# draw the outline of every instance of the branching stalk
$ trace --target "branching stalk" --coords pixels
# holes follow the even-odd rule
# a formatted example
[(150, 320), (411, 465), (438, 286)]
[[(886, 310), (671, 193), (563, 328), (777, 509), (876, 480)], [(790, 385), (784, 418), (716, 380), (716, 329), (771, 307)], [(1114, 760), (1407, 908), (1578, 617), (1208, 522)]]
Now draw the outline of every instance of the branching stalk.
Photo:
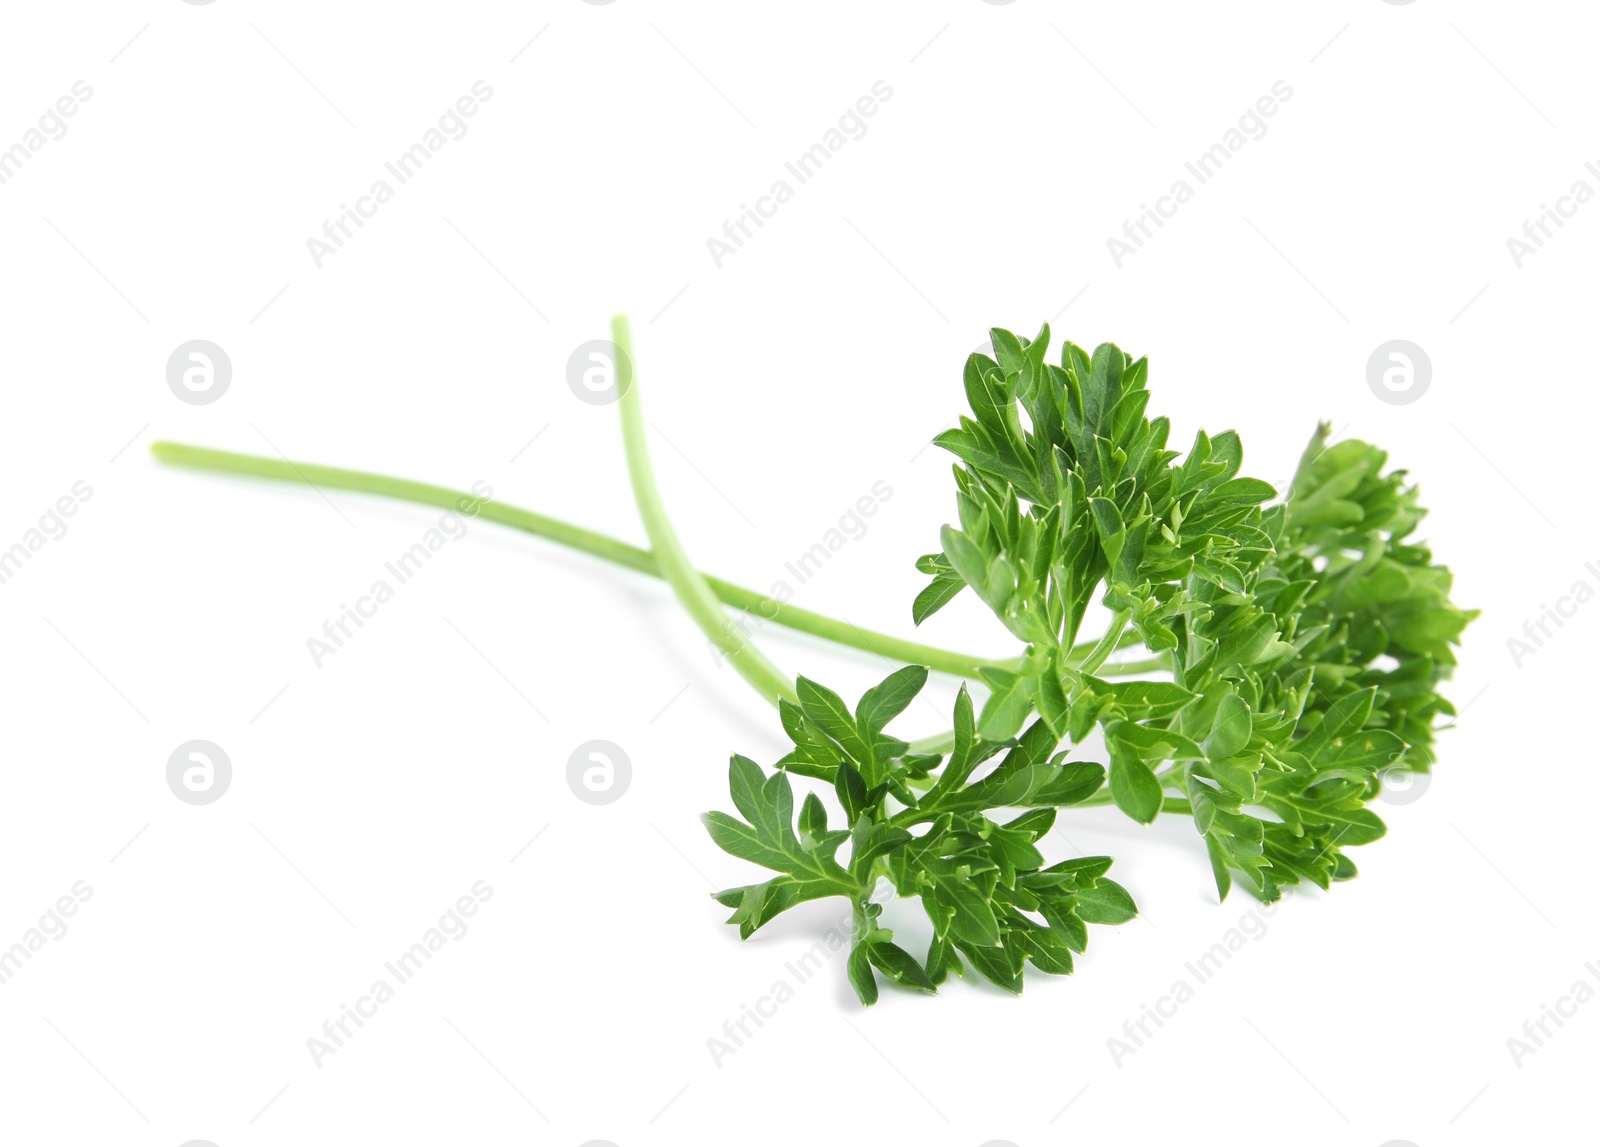
[[(655, 553), (604, 534), (531, 510), (448, 487), (370, 472), (165, 441), (152, 443), (152, 454), (163, 463), (193, 469), (242, 475), (329, 489), (339, 489), (454, 510), (471, 505), (475, 517), (500, 524), (648, 576), (664, 578)], [(980, 668), (1016, 669), (1019, 659), (988, 659), (907, 640), (773, 599), (761, 592), (709, 574), (701, 575), (719, 601), (750, 614), (755, 619), (903, 663), (925, 665), (934, 670), (971, 680), (980, 680)], [(1167, 668), (1165, 658), (1103, 665), (1101, 676), (1131, 675)], [(1075, 647), (1068, 664), (1080, 662), (1100, 643), (1087, 641)], [(1138, 633), (1130, 630), (1119, 639), (1118, 648), (1139, 644)]]

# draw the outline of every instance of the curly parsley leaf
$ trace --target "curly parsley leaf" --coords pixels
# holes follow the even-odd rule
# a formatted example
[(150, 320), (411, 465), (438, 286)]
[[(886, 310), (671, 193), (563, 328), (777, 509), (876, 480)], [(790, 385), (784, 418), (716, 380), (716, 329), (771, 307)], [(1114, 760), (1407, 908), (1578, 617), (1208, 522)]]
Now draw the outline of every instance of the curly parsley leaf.
[[(1255, 895), (1275, 900), (1283, 886), (1308, 880), (1324, 887), (1356, 872), (1343, 850), (1381, 838), (1384, 824), (1368, 807), (1387, 768), (1431, 768), (1436, 718), (1455, 712), (1438, 690), (1456, 664), (1452, 649), (1475, 614), (1450, 602), (1451, 576), (1412, 535), (1425, 515), (1403, 471), (1384, 471), (1385, 453), (1357, 440), (1328, 445), (1326, 426), (1318, 427), (1283, 502), (1271, 484), (1241, 473), (1243, 449), (1237, 433), (1197, 434), (1186, 456), (1167, 448), (1168, 422), (1148, 417), (1147, 364), (1106, 343), (1090, 353), (1067, 342), (1056, 365), (1047, 362), (1048, 326), (1033, 341), (992, 331), (995, 356), (971, 355), (963, 379), (973, 415), (935, 441), (956, 455), (957, 523), (941, 531), (942, 551), (918, 562), (934, 578), (913, 609), (918, 624), (967, 585), (1026, 647), (1018, 668), (984, 671), (991, 692), (979, 720), (985, 738), (1010, 738), (1036, 713), (1060, 742), (1078, 743), (1098, 724), (1110, 755), (1107, 799), (1141, 824), (1166, 811), (1189, 812), (1204, 837), (1220, 896), (1238, 875)], [(1131, 635), (1154, 656), (1139, 670), (1166, 673), (1171, 681), (1110, 683), (1103, 678), (1132, 663), (1109, 660)], [(1096, 598), (1113, 615), (1112, 631), (1090, 647), (1075, 644), (1086, 612)]]
[[(1127, 891), (1105, 877), (1110, 858), (1075, 859), (1048, 867), (1037, 845), (1053, 825), (1057, 809), (1090, 798), (1105, 783), (1104, 767), (1053, 754), (1057, 738), (1039, 719), (1018, 737), (994, 742), (980, 737), (970, 695), (963, 687), (954, 705), (952, 745), (946, 753), (920, 753), (882, 730), (925, 686), (926, 669), (912, 666), (897, 671), (865, 693), (853, 712), (829, 689), (801, 678), (798, 704), (785, 709), (785, 727), (796, 746), (770, 775), (749, 759), (734, 755), (729, 772), (730, 794), (739, 816), (713, 811), (703, 818), (715, 843), (730, 854), (779, 873), (773, 880), (716, 893), (744, 939), (787, 908), (821, 897), (842, 896), (851, 902), (855, 924), (847, 975), (863, 1004), (878, 996), (878, 977), (914, 990), (933, 991), (950, 975), (972, 970), (1009, 991), (1020, 992), (1026, 964), (1046, 974), (1070, 974), (1073, 954), (1085, 951), (1088, 923), (1121, 924), (1137, 912)], [(933, 928), (933, 942), (922, 961), (894, 943), (871, 893), (886, 878), (899, 895), (920, 900)], [(788, 771), (830, 780), (847, 828), (831, 828), (821, 795), (807, 794), (796, 825)], [(1005, 808), (1026, 810), (1008, 821), (994, 815)], [(850, 857), (842, 864), (835, 858), (848, 840)]]

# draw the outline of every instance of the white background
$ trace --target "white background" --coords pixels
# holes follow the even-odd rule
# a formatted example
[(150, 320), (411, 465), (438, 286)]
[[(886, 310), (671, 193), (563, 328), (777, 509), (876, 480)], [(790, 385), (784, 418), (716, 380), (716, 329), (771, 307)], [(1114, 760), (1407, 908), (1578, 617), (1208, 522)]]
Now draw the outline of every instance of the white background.
[[(1600, 1005), (1586, 1005), (1519, 1067), (1506, 1043), (1600, 959), (1589, 840), (1596, 607), (1586, 606), (1519, 668), (1506, 641), (1581, 579), (1600, 587), (1589, 475), (1598, 206), (1587, 206), (1519, 269), (1505, 242), (1599, 161), (1591, 11), (1579, 4), (984, 4), (342, 4), (129, 0), (7, 6), (0, 30), (0, 149), (16, 142), (80, 79), (94, 95), (0, 190), (6, 417), (0, 421), (0, 549), (18, 540), (78, 480), (94, 494), (0, 591), (6, 738), (0, 821), (0, 947), (16, 942), (80, 879), (94, 895), (0, 990), (0, 1139), (31, 1144), (714, 1143), (1140, 1141), (1438, 1145), (1575, 1140), (1600, 1038)], [(1466, 711), (1423, 800), (1383, 809), (1390, 836), (1357, 852), (1359, 881), (1295, 898), (1136, 1054), (1116, 1063), (1107, 1045), (1254, 905), (1240, 892), (1218, 907), (1201, 844), (1186, 821), (1141, 830), (1109, 808), (1063, 813), (1051, 858), (1109, 851), (1143, 918), (1096, 932), (1073, 978), (1031, 977), (1021, 1000), (959, 980), (931, 999), (893, 991), (862, 1011), (835, 960), (718, 1066), (706, 1041), (771, 989), (844, 906), (810, 904), (742, 946), (705, 893), (757, 876), (706, 840), (696, 814), (726, 806), (725, 757), (736, 748), (770, 764), (785, 747), (775, 717), (707, 649), (663, 585), (482, 522), (451, 544), (320, 670), (305, 643), (438, 516), (420, 507), (158, 467), (147, 446), (162, 437), (466, 485), (640, 542), (613, 407), (580, 403), (564, 380), (569, 353), (629, 311), (661, 485), (688, 547), (706, 569), (764, 590), (880, 479), (894, 495), (795, 602), (909, 636), (914, 566), (954, 511), (947, 456), (923, 445), (962, 410), (961, 362), (994, 324), (1149, 354), (1152, 390), (1183, 448), (1198, 427), (1241, 431), (1248, 472), (1281, 483), (1318, 419), (1383, 445), (1423, 483), (1435, 552), (1458, 571), (1457, 601), (1480, 609), (1449, 692)], [(1280, 79), (1294, 94), (1250, 143), (1120, 270), (1105, 244)], [(854, 139), (720, 270), (705, 243), (881, 79), (894, 93)], [(478, 880), (494, 888), (469, 927), (320, 1067), (306, 1044)], [(305, 244), (480, 79), (494, 97), (320, 270)], [(889, 667), (768, 628), (760, 639), (773, 658), (854, 696)], [(166, 788), (167, 755), (194, 737), (225, 747), (235, 775), (222, 800), (193, 808)], [(226, 348), (235, 376), (215, 405), (180, 403), (163, 376), (172, 348), (199, 337)], [(584, 805), (566, 786), (568, 754), (595, 737), (624, 747), (635, 779), (616, 804)], [(1425, 347), (1434, 379), (1420, 402), (1390, 406), (1367, 388), (1367, 356), (1393, 337)], [(999, 657), (1013, 643), (969, 594), (925, 627), (923, 639)], [(941, 718), (918, 704), (903, 731), (933, 733)]]

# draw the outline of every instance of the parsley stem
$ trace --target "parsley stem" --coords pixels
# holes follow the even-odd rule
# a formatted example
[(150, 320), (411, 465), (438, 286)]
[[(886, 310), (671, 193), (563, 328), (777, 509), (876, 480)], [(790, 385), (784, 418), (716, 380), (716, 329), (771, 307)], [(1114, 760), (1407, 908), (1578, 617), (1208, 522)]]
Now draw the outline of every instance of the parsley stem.
[[(1168, 795), (1164, 795), (1160, 811), (1164, 813), (1174, 813), (1193, 816), (1192, 806), (1186, 798)], [(1108, 787), (1103, 788), (1087, 798), (1067, 807), (1076, 809), (1111, 805), (1115, 802)]]
[(1096, 676), (1105, 677), (1128, 676), (1156, 671), (1171, 671), (1171, 657), (1167, 653), (1139, 660), (1103, 664), (1096, 672)]
[(942, 755), (949, 752), (955, 742), (954, 730), (950, 730), (943, 733), (927, 737), (911, 742), (907, 751), (911, 754), (925, 754), (936, 753)]
[(1104, 636), (1077, 668), (1083, 673), (1094, 674), (1118, 646), (1125, 627), (1131, 615), (1129, 611), (1123, 610), (1116, 613)]
[(774, 665), (732, 621), (701, 573), (692, 564), (667, 514), (652, 472), (628, 318), (620, 314), (612, 319), (612, 337), (616, 352), (617, 388), (628, 471), (637, 506), (662, 574), (691, 618), (753, 688), (775, 706), (781, 697), (797, 701), (795, 682)]
[[(150, 447), (157, 460), (170, 465), (298, 483), (318, 489), (341, 489), (462, 512), (504, 525), (657, 579), (665, 576), (655, 553), (621, 540), (535, 511), (442, 486), (370, 472), (158, 440)], [(769, 595), (705, 573), (704, 581), (718, 600), (750, 615), (758, 626), (767, 622), (905, 664), (919, 664), (959, 677), (981, 681), (981, 668), (1017, 669), (1018, 659), (988, 659), (910, 641), (773, 599)], [(1165, 657), (1103, 665), (1098, 671), (1105, 678), (1169, 668)], [(1068, 664), (1081, 663), (1106, 643), (1104, 639), (1075, 645)], [(947, 735), (918, 741), (919, 751), (931, 752), (950, 747)], [(1120, 632), (1115, 648), (1139, 644), (1137, 631)]]
[[(655, 554), (626, 542), (537, 512), (450, 488), (368, 472), (162, 441), (152, 444), (152, 454), (166, 464), (298, 483), (316, 488), (342, 489), (459, 511), (471, 508), (472, 516), (504, 525), (652, 577), (664, 577)], [(750, 614), (758, 625), (770, 622), (839, 644), (910, 664), (922, 664), (946, 673), (977, 681), (981, 667), (1015, 668), (1014, 661), (990, 660), (897, 638), (770, 598), (767, 594), (706, 574), (706, 582), (720, 601)]]

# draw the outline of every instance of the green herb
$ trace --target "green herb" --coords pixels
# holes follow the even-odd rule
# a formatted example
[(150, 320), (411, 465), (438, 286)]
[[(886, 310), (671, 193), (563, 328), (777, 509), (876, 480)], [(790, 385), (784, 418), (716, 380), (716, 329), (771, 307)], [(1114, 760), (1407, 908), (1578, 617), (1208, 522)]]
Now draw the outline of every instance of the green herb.
[[(738, 754), (730, 761), (730, 799), (737, 813), (708, 812), (704, 822), (717, 846), (776, 875), (715, 894), (745, 938), (787, 908), (822, 897), (846, 897), (855, 919), (847, 975), (863, 1003), (876, 1001), (880, 979), (925, 992), (966, 969), (1019, 993), (1025, 966), (1064, 975), (1087, 944), (1087, 924), (1120, 924), (1136, 914), (1131, 896), (1107, 876), (1110, 858), (1081, 858), (1047, 866), (1038, 846), (1062, 807), (1112, 804), (1143, 825), (1165, 812), (1193, 818), (1222, 898), (1236, 881), (1265, 901), (1300, 881), (1326, 888), (1357, 873), (1344, 849), (1379, 839), (1386, 829), (1370, 807), (1387, 769), (1429, 770), (1436, 717), (1455, 713), (1437, 690), (1456, 665), (1452, 648), (1474, 614), (1450, 603), (1451, 576), (1412, 535), (1424, 514), (1403, 471), (1384, 471), (1385, 453), (1357, 440), (1328, 445), (1325, 424), (1313, 435), (1287, 497), (1241, 472), (1242, 446), (1236, 433), (1198, 434), (1186, 456), (1168, 448), (1168, 421), (1147, 416), (1146, 364), (1105, 343), (1091, 354), (1068, 342), (1050, 364), (1048, 326), (1033, 341), (993, 330), (994, 357), (971, 355), (964, 370), (971, 415), (936, 440), (956, 457), (957, 520), (917, 567), (932, 578), (911, 604), (918, 625), (969, 587), (1023, 646), (1018, 658), (998, 662), (920, 645), (779, 603), (770, 621), (909, 662), (850, 704), (805, 676), (792, 681), (752, 644), (723, 608), (774, 607), (758, 593), (699, 573), (675, 535), (651, 474), (637, 377), (619, 387), (626, 457), (650, 552), (516, 507), (428, 485), (362, 473), (158, 442), (154, 452), (166, 462), (376, 493), (444, 507), (472, 501), (478, 514), (668, 581), (697, 624), (778, 713), (793, 748), (768, 770)], [(926, 684), (929, 667), (983, 684), (981, 709), (962, 685), (948, 734), (908, 743), (886, 730)], [(880, 924), (883, 881), (925, 907), (934, 938), (919, 959)], [(1103, 736), (1110, 765), (1069, 758), (1096, 727)], [(1080, 627), (1096, 599), (1112, 614), (1105, 633), (1080, 641)], [(635, 362), (625, 318), (612, 329), (621, 363)], [(795, 809), (794, 775), (817, 782)]]

